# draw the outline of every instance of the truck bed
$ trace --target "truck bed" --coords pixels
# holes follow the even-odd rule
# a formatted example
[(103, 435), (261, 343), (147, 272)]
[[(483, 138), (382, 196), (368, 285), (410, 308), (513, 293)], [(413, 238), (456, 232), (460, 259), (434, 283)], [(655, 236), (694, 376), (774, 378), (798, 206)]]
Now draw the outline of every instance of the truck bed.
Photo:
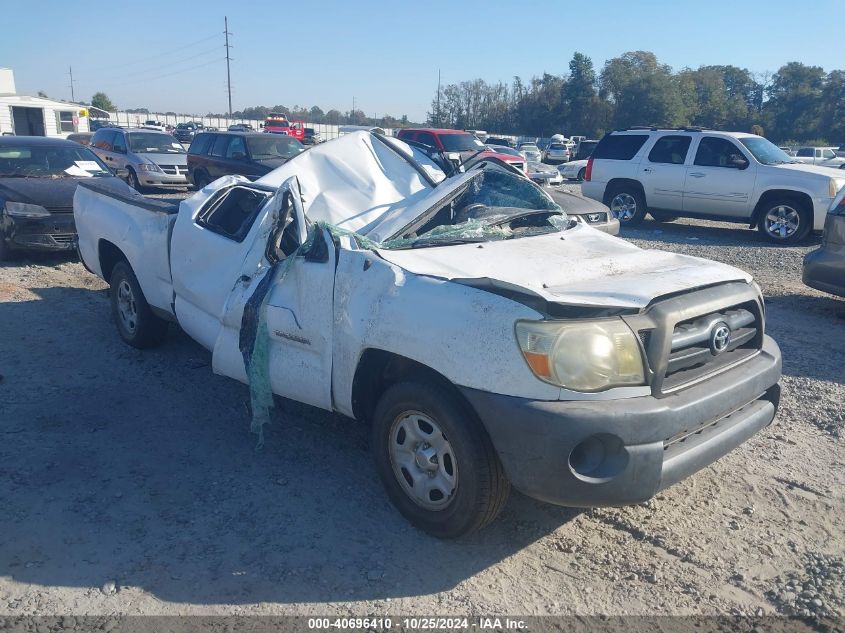
[(159, 311), (172, 315), (173, 290), (170, 268), (170, 239), (179, 208), (178, 204), (146, 198), (137, 192), (130, 190), (123, 194), (108, 190), (93, 180), (79, 184), (74, 197), (74, 214), (78, 237), (79, 254), (87, 268), (107, 281), (110, 274), (116, 248), (130, 264), (149, 304)]

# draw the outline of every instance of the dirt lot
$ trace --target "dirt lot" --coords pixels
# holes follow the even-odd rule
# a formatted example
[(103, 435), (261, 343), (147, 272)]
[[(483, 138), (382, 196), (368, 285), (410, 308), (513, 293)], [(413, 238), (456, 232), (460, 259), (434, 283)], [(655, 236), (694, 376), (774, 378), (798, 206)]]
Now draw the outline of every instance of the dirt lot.
[(773, 248), (744, 227), (682, 220), (665, 226), (650, 222), (624, 235), (639, 245), (710, 257), (752, 271), (768, 298), (769, 331), (782, 345), (784, 360), (782, 408), (777, 423), (713, 466), (640, 506), (586, 511), (551, 507), (514, 494), (501, 518), (490, 528), (459, 542), (441, 542), (412, 529), (387, 502), (371, 464), (364, 425), (289, 402), (279, 409), (263, 450), (258, 452), (248, 426), (246, 386), (211, 374), (209, 354), (175, 328), (164, 347), (143, 353), (121, 344), (111, 322), (106, 287), (71, 257), (37, 257), (0, 268), (0, 615), (35, 614), (611, 614), (844, 613), (845, 415), (845, 302), (812, 291), (800, 283), (801, 259), (813, 247)]

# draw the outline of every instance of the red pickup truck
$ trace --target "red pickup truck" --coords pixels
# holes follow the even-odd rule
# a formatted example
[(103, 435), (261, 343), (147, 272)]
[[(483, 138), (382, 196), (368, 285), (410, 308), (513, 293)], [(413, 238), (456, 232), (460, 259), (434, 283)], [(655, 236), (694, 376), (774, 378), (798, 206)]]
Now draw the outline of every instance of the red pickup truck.
[[(463, 130), (428, 128), (406, 128), (399, 131), (397, 136), (400, 140), (413, 141), (444, 152), (452, 152), (466, 155), (484, 149), (485, 145), (474, 135)], [(481, 153), (478, 157), (495, 157), (514, 166), (521, 171), (527, 174), (527, 163), (523, 158), (508, 154), (500, 153), (490, 150)]]
[(305, 134), (305, 121), (300, 121), (290, 122), (284, 115), (272, 113), (265, 119), (263, 130), (266, 133), (270, 133), (283, 134), (291, 136), (303, 143)]

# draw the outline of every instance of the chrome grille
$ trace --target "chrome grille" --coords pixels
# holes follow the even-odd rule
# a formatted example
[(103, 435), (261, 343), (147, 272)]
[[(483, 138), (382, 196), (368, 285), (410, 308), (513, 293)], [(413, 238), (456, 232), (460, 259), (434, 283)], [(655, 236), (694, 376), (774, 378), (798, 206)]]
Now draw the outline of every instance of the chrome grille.
[(159, 165), (160, 169), (166, 174), (171, 175), (186, 175), (188, 171), (187, 165)]
[[(759, 349), (762, 343), (762, 334), (756, 310), (753, 305), (744, 305), (717, 311), (680, 322), (673, 329), (663, 385), (663, 391), (677, 388), (702, 376), (749, 357)], [(718, 330), (725, 332), (723, 325), (728, 327), (730, 333), (726, 340), (716, 341)]]

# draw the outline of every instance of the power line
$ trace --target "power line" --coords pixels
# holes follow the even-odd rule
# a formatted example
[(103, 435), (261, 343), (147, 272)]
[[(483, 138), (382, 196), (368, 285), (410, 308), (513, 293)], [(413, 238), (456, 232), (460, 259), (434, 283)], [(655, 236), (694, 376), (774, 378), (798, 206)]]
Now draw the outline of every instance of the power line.
[(71, 93), (71, 102), (75, 102), (74, 86), (74, 82), (72, 70), (72, 66), (69, 66), (70, 85)]
[(97, 79), (98, 82), (102, 82), (109, 81), (113, 79), (118, 79), (131, 78), (145, 75), (154, 74), (162, 70), (170, 69), (183, 63), (209, 54), (218, 51), (218, 46), (217, 46), (183, 58), (175, 62), (167, 63), (155, 67), (137, 71), (124, 72), (107, 77)]
[(136, 65), (140, 63), (145, 63), (149, 60), (171, 55), (173, 53), (189, 48), (218, 37), (217, 33), (188, 44), (183, 45), (167, 51), (153, 55), (145, 55), (142, 59), (134, 60), (129, 62), (103, 67), (104, 71), (115, 68), (121, 68), (132, 65)]
[[(149, 80), (152, 81), (168, 77), (174, 75), (179, 74), (200, 68), (223, 61), (226, 58), (215, 58), (215, 59), (196, 65), (190, 67), (159, 75)], [(135, 79), (132, 80), (115, 84), (111, 84), (107, 87), (109, 89), (135, 83)]]

